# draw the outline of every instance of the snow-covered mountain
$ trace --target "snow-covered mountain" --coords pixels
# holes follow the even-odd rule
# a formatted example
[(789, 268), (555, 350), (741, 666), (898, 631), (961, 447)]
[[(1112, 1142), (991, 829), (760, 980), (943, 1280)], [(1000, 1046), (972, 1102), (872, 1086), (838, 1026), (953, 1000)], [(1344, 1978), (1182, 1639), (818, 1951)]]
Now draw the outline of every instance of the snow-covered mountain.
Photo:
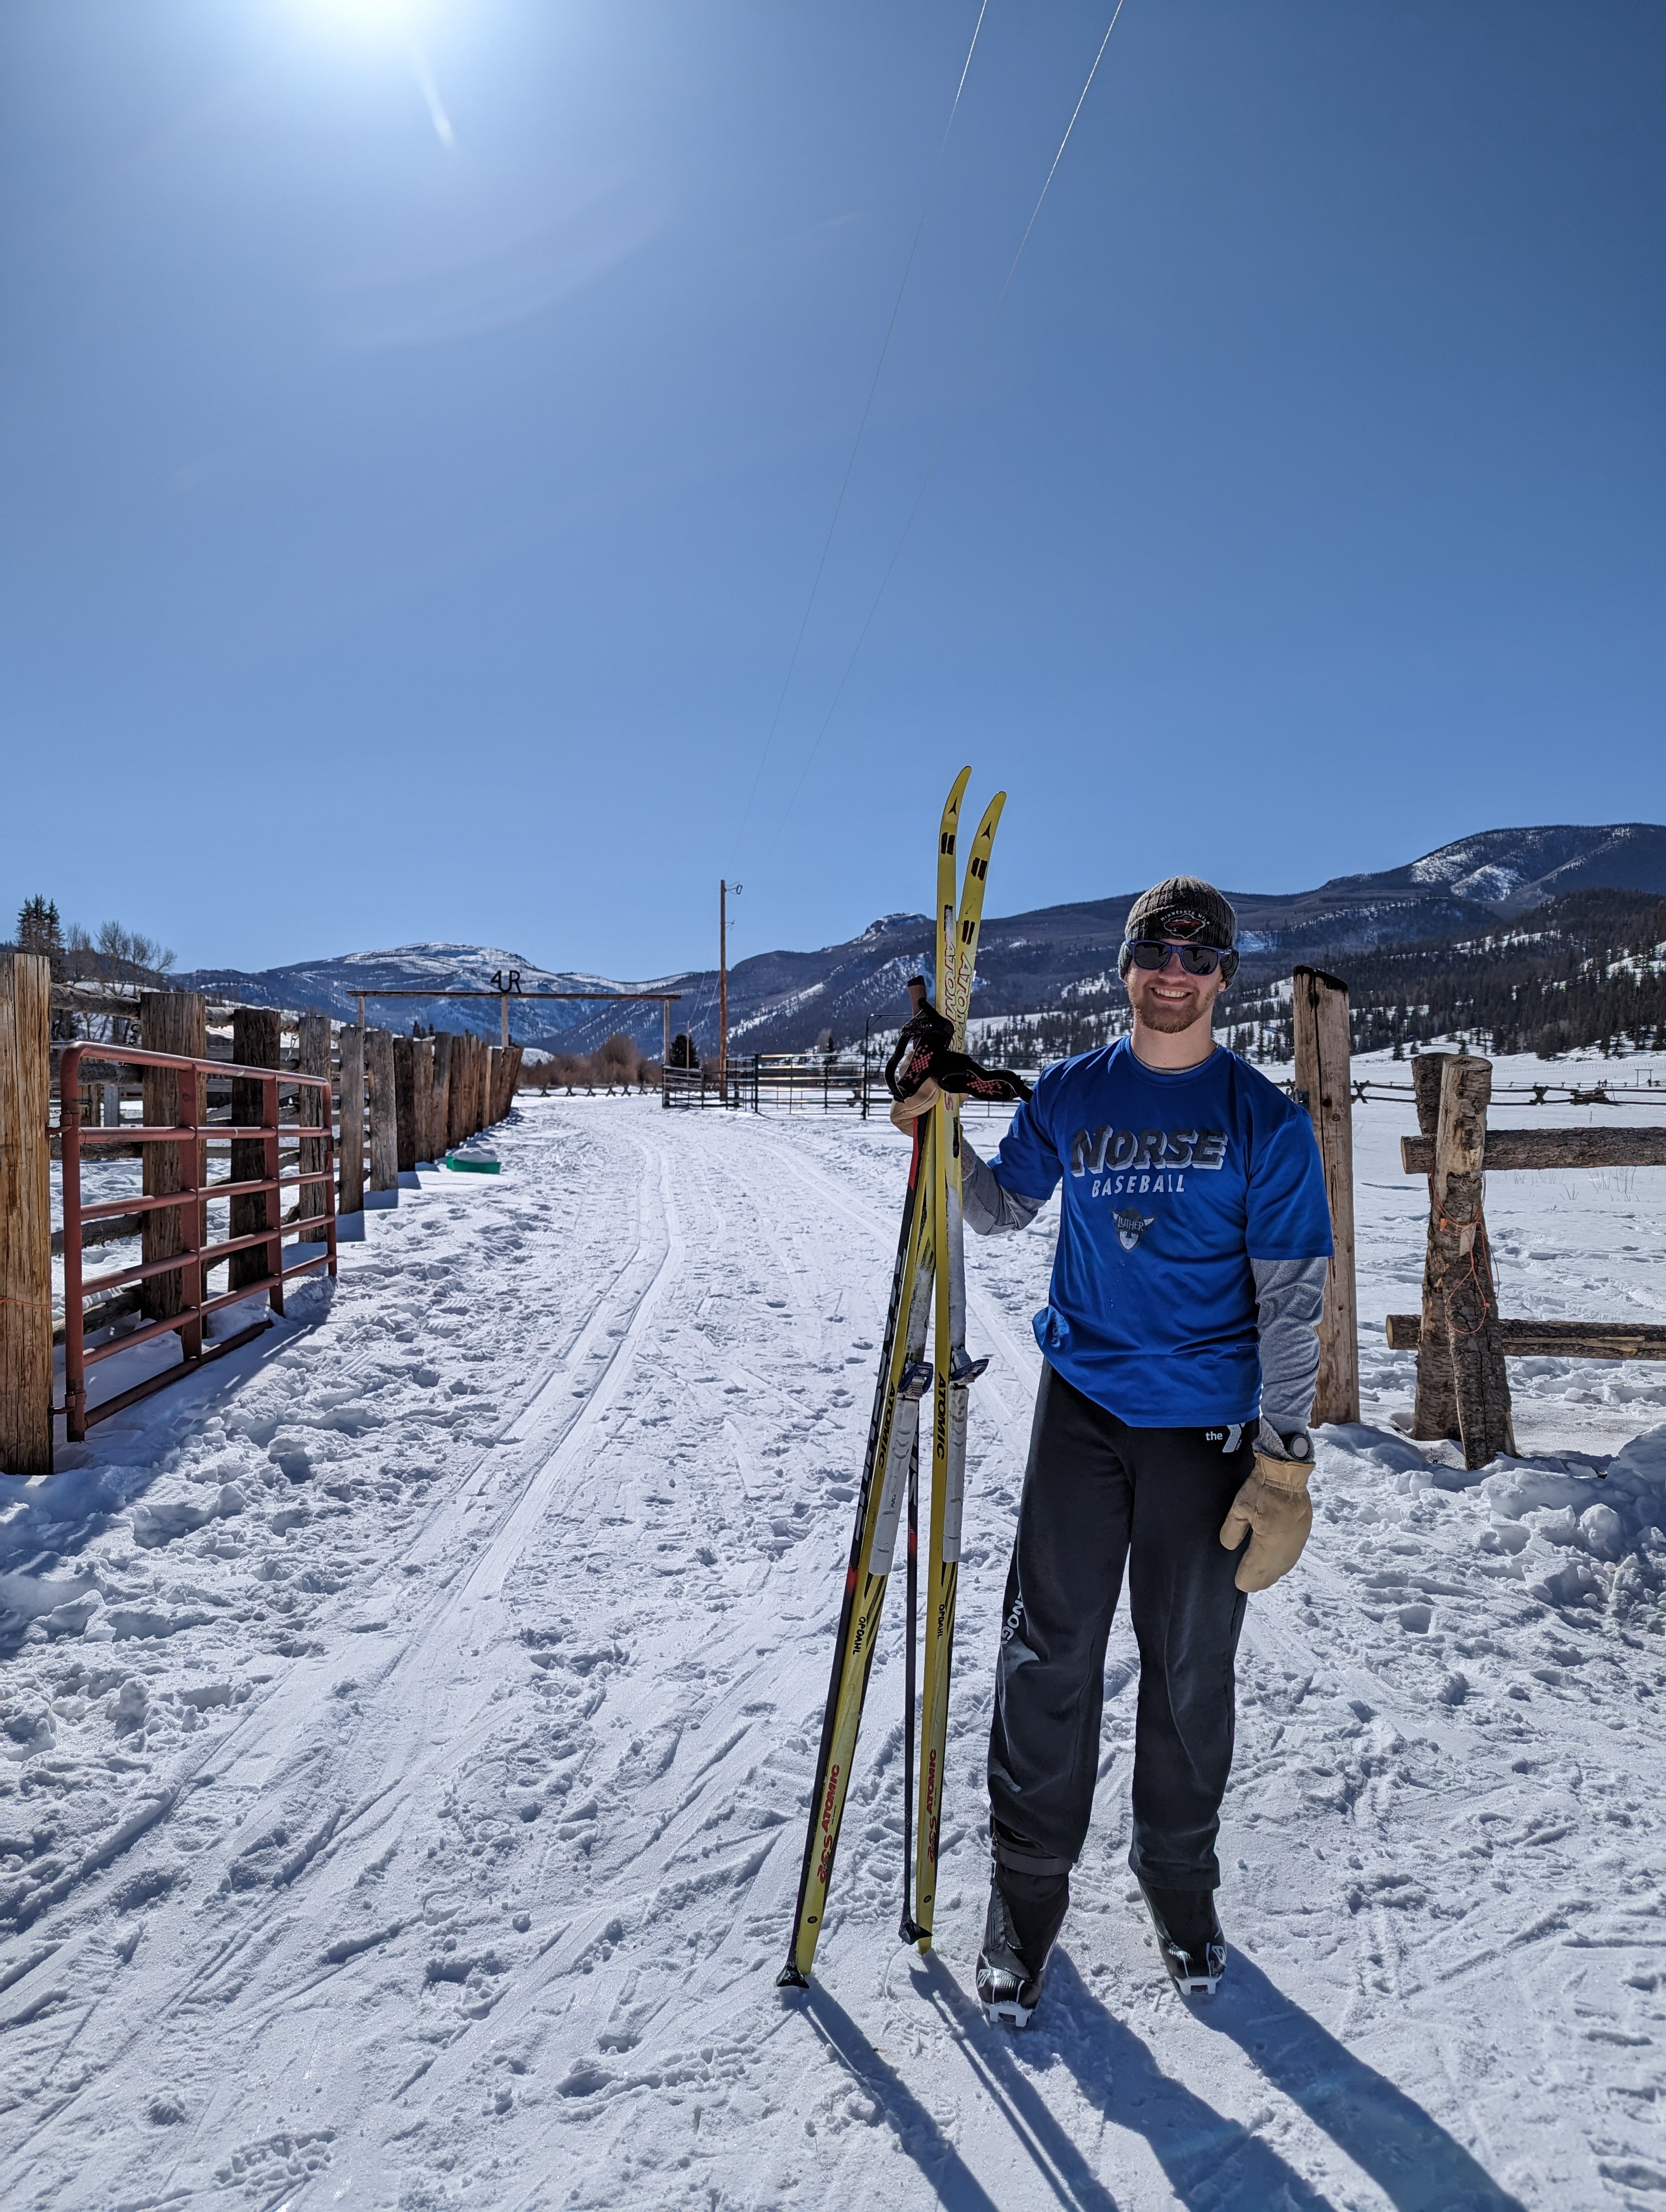
[(1554, 825), (1487, 831), (1448, 844), (1400, 869), (1373, 876), (1343, 877), (1322, 887), (1327, 892), (1358, 886), (1377, 890), (1437, 887), (1509, 916), (1571, 890), (1599, 888), (1666, 891), (1666, 826), (1647, 823), (1603, 825)]
[[(1465, 939), (1569, 890), (1602, 886), (1666, 893), (1666, 824), (1543, 825), (1481, 831), (1388, 872), (1337, 877), (1309, 891), (1280, 894), (1231, 891), (1242, 926), (1245, 976), (1287, 971), (1292, 959), (1332, 965), (1365, 947), (1445, 936)], [(933, 927), (927, 915), (897, 911), (880, 917), (851, 940), (808, 951), (776, 950), (743, 960), (730, 971), (729, 1003), (733, 1047), (745, 1052), (805, 1048), (829, 1031), (840, 1043), (897, 1022), (907, 978), (929, 962)], [(519, 952), (457, 943), (423, 943), (258, 971), (203, 970), (179, 981), (254, 1004), (322, 1007), (346, 1018), (356, 1013), (357, 991), (492, 988), (495, 974), (518, 969), (523, 992), (667, 990), (682, 994), (673, 1018), (706, 1049), (716, 1042), (716, 972), (706, 969), (635, 983), (544, 968)], [(1113, 896), (985, 920), (976, 1005), (981, 1016), (1024, 1012), (1110, 988), (1133, 888)], [(514, 1010), (514, 1036), (521, 1042), (587, 1052), (620, 1028), (652, 1050), (660, 1041), (660, 1008), (544, 1001)], [(403, 1030), (413, 1022), (496, 1036), (500, 1010), (492, 1000), (372, 1000), (369, 1018)]]
[[(224, 969), (200, 969), (178, 978), (180, 986), (246, 1004), (327, 1011), (343, 1019), (356, 1018), (359, 993), (367, 994), (366, 1017), (372, 1024), (403, 1030), (414, 1023), (497, 1036), (501, 1015), (497, 999), (453, 1000), (437, 994), (457, 989), (495, 993), (512, 976), (523, 994), (677, 989), (678, 981), (623, 984), (583, 971), (549, 971), (523, 954), (504, 948), (444, 941), (430, 941), (301, 963), (256, 972)], [(516, 1009), (514, 1035), (524, 1042), (577, 1024), (588, 1030), (586, 1005), (541, 1003), (529, 1029), (527, 1009)], [(644, 1015), (657, 1036), (660, 1018), (658, 1007), (629, 1010)], [(431, 993), (435, 997), (378, 997), (381, 993)], [(619, 1026), (616, 1017), (599, 1032)]]

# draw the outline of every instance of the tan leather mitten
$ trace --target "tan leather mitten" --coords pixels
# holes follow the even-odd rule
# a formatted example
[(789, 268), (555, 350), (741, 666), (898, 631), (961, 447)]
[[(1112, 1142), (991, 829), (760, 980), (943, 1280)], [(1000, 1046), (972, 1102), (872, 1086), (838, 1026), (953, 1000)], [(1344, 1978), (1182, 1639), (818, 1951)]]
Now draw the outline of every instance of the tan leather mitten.
[(1308, 1488), (1310, 1463), (1281, 1458), (1257, 1450), (1251, 1474), (1239, 1488), (1219, 1534), (1222, 1546), (1237, 1550), (1248, 1534), (1251, 1540), (1237, 1565), (1234, 1581), (1238, 1589), (1251, 1593), (1269, 1588), (1294, 1565), (1303, 1551), (1311, 1528), (1312, 1510)]
[(913, 1122), (934, 1105), (942, 1095), (939, 1085), (933, 1079), (927, 1077), (917, 1091), (909, 1097), (894, 1102), (890, 1109), (890, 1117), (896, 1127), (906, 1133), (911, 1133)]

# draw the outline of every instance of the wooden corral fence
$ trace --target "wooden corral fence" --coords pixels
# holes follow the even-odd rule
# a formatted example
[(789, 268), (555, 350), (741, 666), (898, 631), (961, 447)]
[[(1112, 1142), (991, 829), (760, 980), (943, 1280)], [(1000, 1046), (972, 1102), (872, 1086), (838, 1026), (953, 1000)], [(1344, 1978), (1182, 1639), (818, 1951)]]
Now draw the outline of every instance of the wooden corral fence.
[(1577, 1169), (1666, 1164), (1666, 1128), (1620, 1127), (1489, 1131), (1486, 1118), (1492, 1090), (1492, 1063), (1481, 1056), (1423, 1054), (1413, 1063), (1420, 1135), (1402, 1139), (1404, 1171), (1428, 1176), (1430, 1206), (1421, 1314), (1387, 1316), (1389, 1346), (1418, 1352), (1414, 1437), (1461, 1441), (1467, 1468), (1478, 1468), (1515, 1446), (1505, 1359), (1529, 1356), (1612, 1359), (1666, 1358), (1666, 1325), (1500, 1318), (1484, 1215), (1484, 1177), (1487, 1170)]
[[(336, 1237), (329, 1138), (320, 1139), (325, 1160), (315, 1170), (299, 1166), (301, 1127), (322, 1127), (329, 1079), (286, 1073), (271, 1062), (245, 1066), (121, 1046), (71, 1044), (61, 1062), (64, 1099), (59, 1115), (64, 1271), (64, 1414), (69, 1441), (82, 1440), (88, 1427), (176, 1379), (181, 1369), (164, 1369), (88, 1409), (86, 1368), (152, 1337), (175, 1333), (180, 1339), (182, 1369), (190, 1371), (246, 1343), (267, 1325), (264, 1319), (209, 1346), (207, 1317), (258, 1290), (281, 1316), (287, 1277), (320, 1267), (336, 1273)], [(100, 1125), (81, 1129), (76, 1082), (82, 1056), (89, 1050), (143, 1069), (156, 1118), (113, 1132)], [(83, 1273), (84, 1230), (138, 1208), (143, 1232), (165, 1228), (167, 1253), (86, 1279)], [(84, 1204), (82, 1188), (82, 1151), (118, 1146), (140, 1146), (152, 1194)], [(88, 1346), (85, 1299), (93, 1297), (95, 1329), (112, 1296), (135, 1287), (151, 1317), (119, 1337)], [(316, 1193), (324, 1210), (316, 1227), (296, 1221), (297, 1243), (285, 1247), (283, 1194)], [(209, 1103), (211, 1083), (230, 1079), (229, 1119), (216, 1121)], [(228, 1235), (211, 1243), (207, 1207), (216, 1200), (228, 1205)], [(210, 1177), (210, 1151), (223, 1146), (228, 1154), (225, 1176)], [(212, 1291), (208, 1277), (224, 1266), (225, 1287)], [(284, 1097), (296, 1099), (295, 1121), (283, 1121)], [(317, 1110), (303, 1115), (299, 1103), (311, 1092)]]
[(878, 1070), (864, 1058), (818, 1054), (739, 1056), (732, 1053), (721, 1076), (714, 1060), (695, 1068), (663, 1067), (660, 1085), (662, 1105), (667, 1108), (715, 1106), (757, 1113), (770, 1111), (857, 1111), (866, 1120), (871, 1103), (891, 1103)]
[[(464, 1033), (408, 1039), (308, 1012), (296, 1022), (264, 1007), (232, 1010), (229, 1038), (211, 1032), (201, 994), (156, 991), (92, 1008), (80, 994), (74, 1012), (117, 1014), (130, 1043), (53, 1038), (51, 964), (40, 955), (0, 953), (0, 1472), (40, 1475), (52, 1469), (55, 1346), (73, 1365), (74, 1303), (83, 1368), (149, 1335), (179, 1334), (183, 1358), (145, 1386), (161, 1387), (231, 1346), (223, 1339), (203, 1352), (204, 1319), (214, 1307), (264, 1290), (281, 1312), (283, 1276), (300, 1266), (333, 1265), (335, 1218), (362, 1210), (368, 1189), (396, 1205), (400, 1173), (439, 1160), (511, 1111), (522, 1053)], [(52, 1161), (66, 1150), (72, 1171), (84, 1146), (100, 1158), (142, 1156), (139, 1195), (66, 1210), (64, 1229), (52, 1231)], [(137, 1243), (137, 1259), (87, 1279), (82, 1258), (103, 1246)], [(227, 1234), (209, 1260), (204, 1209), (222, 1194), (229, 1207)], [(107, 1398), (88, 1417), (83, 1391), (58, 1408), (74, 1433), (114, 1407)], [(323, 1248), (324, 1260), (273, 1260), (284, 1236)], [(224, 1292), (209, 1293), (209, 1267), (226, 1267)], [(61, 1255), (65, 1287), (55, 1302), (52, 1261)], [(220, 1147), (225, 1172), (210, 1176), (209, 1147)], [(278, 1096), (295, 1099), (294, 1119), (279, 1121)]]

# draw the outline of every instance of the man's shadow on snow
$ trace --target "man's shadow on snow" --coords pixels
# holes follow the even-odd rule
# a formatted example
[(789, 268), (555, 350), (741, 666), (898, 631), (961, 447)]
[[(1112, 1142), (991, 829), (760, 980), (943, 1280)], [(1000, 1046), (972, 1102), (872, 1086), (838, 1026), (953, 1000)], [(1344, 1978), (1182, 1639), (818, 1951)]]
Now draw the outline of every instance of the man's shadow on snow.
[[(1408, 2095), (1352, 2052), (1274, 1985), (1241, 1950), (1232, 1948), (1226, 1979), (1215, 1997), (1188, 2006), (1197, 2027), (1236, 2042), (1262, 2076), (1292, 2101), (1377, 2184), (1398, 2212), (1434, 2212), (1461, 2204), (1466, 2212), (1523, 2212), (1519, 2201), (1493, 2179), (1468, 2151)], [(1083, 1984), (1067, 1957), (1060, 1954), (1049, 1978), (1049, 2001), (1061, 1999), (1080, 2032), (1059, 2038), (1056, 2047), (1089, 2099), (1115, 2123), (1145, 2133), (1177, 2195), (1189, 2206), (1200, 2196), (1211, 2205), (1253, 2212), (1280, 2200), (1276, 2189), (1282, 2184), (1292, 2206), (1319, 2208), (1328, 2201), (1236, 2124), (1225, 2121), (1161, 2071), (1142, 2042)]]
[(961, 2049), (1063, 2204), (1115, 2212), (1115, 2203), (1044, 2103), (1030, 2076), (1060, 2059), (1069, 2068), (1087, 2102), (1119, 2129), (1145, 2136), (1180, 2202), (1219, 2212), (1332, 2212), (1328, 2200), (1301, 2177), (1274, 2148), (1161, 2071), (1149, 2050), (1133, 2030), (1106, 2010), (1079, 1980), (1067, 1954), (1057, 1951), (1049, 1971), (1045, 2013), (1017, 2037), (991, 2025), (938, 1958), (928, 1954), (917, 1979), (951, 2026)]

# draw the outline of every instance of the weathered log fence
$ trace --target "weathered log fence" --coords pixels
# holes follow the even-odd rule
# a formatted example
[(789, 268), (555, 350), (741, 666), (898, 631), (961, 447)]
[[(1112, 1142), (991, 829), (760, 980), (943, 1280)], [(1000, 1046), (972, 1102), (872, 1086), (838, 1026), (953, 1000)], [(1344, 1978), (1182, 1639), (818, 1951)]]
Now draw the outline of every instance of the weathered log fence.
[(1666, 1358), (1666, 1325), (1501, 1319), (1484, 1217), (1484, 1179), (1487, 1170), (1666, 1166), (1666, 1127), (1488, 1130), (1486, 1116), (1492, 1092), (1492, 1064), (1481, 1056), (1422, 1054), (1413, 1065), (1420, 1134), (1401, 1140), (1404, 1171), (1428, 1176), (1430, 1203), (1421, 1314), (1387, 1316), (1388, 1344), (1419, 1355), (1413, 1436), (1422, 1440), (1449, 1438), (1462, 1443), (1466, 1467), (1475, 1469), (1516, 1447), (1505, 1358), (1529, 1356), (1614, 1359)]
[[(50, 963), (38, 955), (0, 953), (0, 1472), (32, 1475), (51, 1472), (55, 1413), (76, 1440), (94, 1422), (249, 1340), (267, 1322), (210, 1343), (204, 1325), (216, 1309), (261, 1293), (281, 1313), (283, 1280), (299, 1271), (334, 1267), (337, 1216), (362, 1212), (368, 1187), (396, 1202), (401, 1172), (441, 1159), (511, 1109), (522, 1054), (462, 1034), (404, 1040), (309, 1012), (296, 1020), (264, 1007), (230, 1009), (230, 1037), (200, 993), (152, 991), (122, 1000), (117, 1038), (139, 1034), (140, 1044), (53, 1039)], [(181, 1339), (181, 1361), (88, 1408), (86, 1371), (102, 1360), (170, 1332)], [(80, 1164), (88, 1152), (100, 1160), (140, 1158), (139, 1193), (83, 1203)], [(137, 1245), (133, 1263), (88, 1273), (83, 1256), (119, 1242)], [(63, 1228), (52, 1230), (52, 1162), (63, 1158)], [(228, 1204), (226, 1236), (211, 1243), (208, 1208)], [(65, 1394), (54, 1408), (54, 1350), (63, 1345)], [(62, 1321), (54, 1316), (53, 1260), (62, 1255)], [(122, 1119), (123, 1095), (137, 1105), (138, 1122)], [(210, 1271), (224, 1268), (225, 1289), (210, 1289)]]
[[(289, 1275), (322, 1267), (336, 1273), (336, 1239), (328, 1137), (323, 1168), (285, 1176), (282, 1154), (286, 1140), (300, 1145), (301, 1118), (287, 1126), (281, 1118), (283, 1096), (313, 1088), (327, 1097), (329, 1079), (286, 1073), (269, 1060), (230, 1065), (131, 1047), (73, 1045), (63, 1053), (58, 1133), (61, 1150), (64, 1276), (64, 1397), (61, 1408), (44, 1408), (48, 1468), (52, 1411), (64, 1413), (69, 1440), (81, 1441), (88, 1426), (249, 1340), (267, 1325), (264, 1319), (210, 1346), (204, 1328), (209, 1315), (263, 1288), (277, 1314), (283, 1310), (283, 1283)], [(80, 1060), (88, 1052), (172, 1079), (173, 1111), (165, 1121), (123, 1127), (120, 1140), (168, 1158), (167, 1190), (86, 1206), (82, 1196), (82, 1151), (115, 1141), (103, 1127), (82, 1129), (76, 1087)], [(82, 1273), (82, 1225), (135, 1209), (168, 1218), (175, 1226), (168, 1254), (87, 1280)], [(150, 1376), (88, 1409), (87, 1367), (168, 1332), (179, 1335), (183, 1364)], [(119, 1338), (88, 1347), (85, 1301), (140, 1285), (162, 1312)], [(321, 1187), (327, 1200), (321, 1240), (310, 1226), (285, 1258), (281, 1194), (310, 1186)], [(210, 1079), (231, 1079), (230, 1120), (213, 1121), (205, 1103)], [(220, 1243), (209, 1242), (206, 1211), (216, 1201), (228, 1201), (228, 1232)], [(216, 1181), (206, 1174), (210, 1147), (228, 1147), (228, 1175)], [(265, 1024), (247, 1024), (244, 1034), (258, 1047), (277, 1035), (277, 1016)], [(211, 1293), (209, 1274), (223, 1264), (228, 1271), (225, 1291)], [(49, 1142), (44, 1124), (38, 1139), (44, 1157)]]

